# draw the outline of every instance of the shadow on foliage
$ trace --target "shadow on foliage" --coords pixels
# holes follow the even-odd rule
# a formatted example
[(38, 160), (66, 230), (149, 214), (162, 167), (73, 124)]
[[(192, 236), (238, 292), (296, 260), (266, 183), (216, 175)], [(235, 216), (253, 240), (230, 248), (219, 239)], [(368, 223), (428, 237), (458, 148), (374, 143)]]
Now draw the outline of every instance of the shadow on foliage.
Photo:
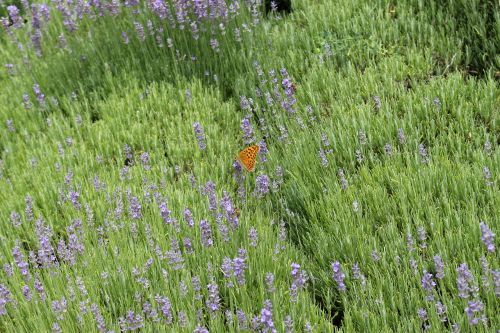
[(449, 38), (456, 38), (461, 41), (462, 51), (465, 55), (459, 65), (469, 75), (481, 77), (487, 74), (488, 70), (499, 68), (500, 64), (498, 53), (500, 46), (500, 4), (497, 0), (436, 0), (425, 4), (421, 1), (414, 2), (415, 7), (419, 7), (427, 12), (427, 19), (437, 31), (444, 29)]
[[(293, 185), (281, 190), (282, 198), (286, 198), (286, 201), (281, 201), (276, 198), (274, 204), (282, 211), (280, 216), (286, 216), (285, 225), (287, 232), (287, 239), (303, 252), (306, 256), (311, 257), (311, 251), (306, 244), (311, 241), (306, 238), (310, 237), (311, 220), (313, 219), (307, 206), (307, 202), (314, 202), (318, 199), (312, 193), (304, 193)], [(340, 295), (333, 286), (333, 281), (329, 278), (323, 279), (315, 279), (309, 284), (308, 291), (318, 308), (321, 309), (326, 319), (334, 326), (338, 328), (342, 327), (342, 323), (344, 316), (344, 309)], [(326, 267), (315, 258), (309, 258), (315, 263), (312, 267), (313, 270), (322, 270), (319, 272), (313, 272), (312, 276), (330, 276), (329, 267)]]

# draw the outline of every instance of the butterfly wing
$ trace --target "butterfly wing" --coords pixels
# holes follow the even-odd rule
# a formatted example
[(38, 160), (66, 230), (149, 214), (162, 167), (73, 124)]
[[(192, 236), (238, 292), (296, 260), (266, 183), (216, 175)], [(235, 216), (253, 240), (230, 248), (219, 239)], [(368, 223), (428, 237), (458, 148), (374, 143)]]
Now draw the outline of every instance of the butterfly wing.
[(252, 172), (255, 170), (255, 164), (257, 155), (260, 149), (261, 148), (257, 145), (253, 145), (253, 146), (248, 147), (243, 150), (238, 154), (237, 159), (240, 163), (247, 171)]

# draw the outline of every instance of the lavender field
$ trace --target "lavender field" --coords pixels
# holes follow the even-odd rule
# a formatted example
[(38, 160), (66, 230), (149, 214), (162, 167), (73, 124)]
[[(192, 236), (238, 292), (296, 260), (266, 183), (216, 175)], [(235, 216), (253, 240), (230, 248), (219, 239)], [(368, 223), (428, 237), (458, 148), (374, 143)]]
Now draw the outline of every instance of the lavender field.
[[(0, 332), (500, 332), (500, 142), (500, 4), (495, 0), (279, 0), (0, 0)], [(244, 147), (258, 145), (255, 172), (248, 172), (235, 158)]]

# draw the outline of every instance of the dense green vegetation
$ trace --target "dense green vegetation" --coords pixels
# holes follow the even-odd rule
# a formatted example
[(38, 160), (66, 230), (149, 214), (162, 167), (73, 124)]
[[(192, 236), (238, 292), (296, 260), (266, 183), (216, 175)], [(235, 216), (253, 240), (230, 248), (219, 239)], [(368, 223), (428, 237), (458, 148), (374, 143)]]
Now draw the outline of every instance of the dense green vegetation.
[[(329, 332), (443, 332), (495, 332), (500, 329), (500, 262), (499, 258), (500, 172), (500, 6), (497, 1), (363, 1), (292, 0), (292, 12), (266, 12), (266, 4), (255, 1), (225, 1), (241, 5), (224, 12), (221, 0), (210, 2), (215, 10), (200, 18), (193, 1), (53, 2), (46, 7), (37, 3), (28, 7), (16, 2), (21, 17), (16, 21), (11, 2), (1, 3), (0, 56), (0, 280), (0, 332), (182, 331)], [(238, 151), (252, 144), (261, 146), (254, 174), (245, 171), (234, 159)]]

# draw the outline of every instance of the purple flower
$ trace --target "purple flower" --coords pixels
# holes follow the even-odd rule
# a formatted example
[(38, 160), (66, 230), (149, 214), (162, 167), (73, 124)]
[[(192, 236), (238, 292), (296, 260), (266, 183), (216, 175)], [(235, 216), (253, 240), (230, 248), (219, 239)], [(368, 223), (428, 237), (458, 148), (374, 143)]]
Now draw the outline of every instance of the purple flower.
[(167, 324), (172, 324), (173, 320), (172, 310), (172, 306), (170, 301), (169, 298), (159, 295), (155, 295), (155, 300), (158, 304), (160, 306), (161, 312), (166, 323)]
[(50, 240), (53, 233), (51, 227), (45, 226), (42, 219), (37, 220), (35, 226), (36, 228), (36, 232), (39, 244), (38, 257), (38, 262), (41, 262), (42, 267), (46, 268), (51, 267), (56, 265), (56, 258), (54, 254), (54, 250), (51, 244)]
[(352, 269), (353, 279), (358, 280), (360, 280), (362, 286), (364, 287), (366, 284), (366, 277), (362, 274), (360, 269), (358, 263), (354, 263)]
[(447, 317), (446, 315), (447, 309), (446, 305), (442, 304), (439, 300), (435, 305), (436, 309), (436, 313), (438, 316), (440, 320), (440, 321), (445, 322), (447, 321)]
[(276, 289), (275, 290), (274, 283), (274, 278), (275, 278), (273, 273), (269, 272), (267, 272), (265, 277), (265, 281), (267, 289), (267, 292), (272, 293), (274, 293)]
[(474, 284), (474, 278), (468, 267), (466, 263), (462, 263), (457, 269), (458, 275), (457, 280), (458, 296), (461, 298), (469, 298), (472, 293), (473, 297), (477, 292), (477, 288)]
[(435, 275), (437, 279), (443, 279), (444, 277), (444, 264), (441, 257), (439, 255), (435, 255), (433, 258), (435, 266), (436, 273)]
[(245, 284), (245, 276), (244, 276), (246, 268), (247, 268), (247, 263), (246, 265), (247, 258), (245, 249), (239, 249), (238, 252), (238, 256), (233, 260), (234, 274), (235, 278), (236, 277), (237, 281), (240, 286)]
[(406, 138), (404, 132), (402, 128), (399, 128), (397, 131), (398, 140), (401, 145), (405, 144), (406, 142)]
[(227, 225), (223, 220), (222, 222), (222, 215), (220, 214), (218, 214), (216, 219), (217, 223), (217, 225), (220, 237), (226, 242), (229, 242), (230, 238), (229, 237), (229, 229)]
[(208, 291), (208, 295), (206, 303), (206, 305), (208, 309), (212, 315), (216, 313), (220, 308), (220, 300), (218, 290), (218, 285), (214, 282), (216, 281), (212, 281), (212, 283), (208, 284), (207, 287)]
[(256, 177), (256, 181), (255, 194), (256, 196), (261, 198), (266, 195), (269, 191), (269, 177), (266, 175), (260, 175)]
[(209, 333), (209, 330), (202, 326), (197, 326), (194, 331), (194, 333)]
[(63, 296), (60, 301), (58, 300), (56, 300), (52, 301), (52, 308), (56, 316), (56, 319), (60, 321), (61, 320), (63, 320), (64, 313), (66, 312), (67, 308), (67, 302), (65, 298)]
[(209, 204), (209, 210), (213, 212), (217, 211), (217, 199), (215, 191), (216, 189), (215, 183), (211, 182), (213, 181), (208, 181), (205, 185), (205, 186), (203, 190), (203, 194), (208, 196)]
[(297, 303), (298, 299), (298, 289), (297, 285), (296, 285), (292, 283), (289, 289), (289, 292), (290, 302), (295, 303)]
[(411, 253), (412, 252), (415, 250), (415, 243), (412, 235), (411, 232), (408, 232), (406, 238), (408, 251)]
[(294, 326), (292, 318), (288, 315), (289, 316), (286, 316), (283, 322), (285, 329), (285, 333), (292, 333), (294, 332), (293, 328)]
[(98, 308), (97, 304), (92, 304), (91, 307), (91, 311), (96, 321), (97, 328), (99, 332), (107, 332), (107, 331), (104, 318), (100, 312), (99, 308)]
[(265, 140), (261, 140), (258, 144), (260, 149), (259, 150), (259, 154), (260, 162), (264, 163), (267, 162), (267, 158), (268, 150)]
[(487, 260), (483, 255), (480, 259), (480, 263), (482, 271), (482, 276), (481, 278), (483, 282), (483, 286), (486, 287), (490, 286), (489, 285), (488, 276), (490, 271), (489, 264)]
[(239, 222), (238, 217), (232, 203), (231, 199), (226, 191), (223, 191), (223, 196), (220, 202), (221, 209), (226, 219), (233, 229), (234, 230), (238, 228)]
[(239, 308), (236, 312), (237, 317), (238, 321), (238, 328), (240, 331), (247, 330), (248, 328), (248, 321), (245, 312), (240, 309)]
[(421, 279), (421, 284), (423, 289), (426, 291), (427, 295), (427, 300), (432, 300), (433, 298), (432, 294), (433, 290), (436, 285), (436, 284), (433, 279), (433, 275), (430, 273), (424, 270), (424, 273)]
[(337, 172), (339, 179), (342, 190), (346, 191), (348, 186), (348, 183), (344, 173), (343, 169), (339, 168)]
[(165, 224), (170, 224), (174, 221), (173, 220), (170, 216), (171, 212), (168, 208), (166, 203), (165, 202), (161, 202), (159, 205), (160, 214)]
[(277, 166), (275, 170), (275, 177), (273, 181), (272, 186), (273, 192), (277, 192), (282, 184), (283, 184), (283, 170), (281, 166)]
[(80, 196), (79, 192), (75, 191), (70, 191), (68, 194), (68, 198), (69, 200), (73, 205), (75, 209), (79, 210), (81, 209), (81, 205), (79, 201), (79, 196)]
[(308, 278), (305, 270), (300, 270), (300, 265), (296, 263), (292, 263), (291, 266), (292, 270), (291, 271), (292, 279), (292, 283), (296, 285), (299, 288), (304, 288), (307, 282)]
[(288, 131), (287, 128), (281, 125), (278, 126), (280, 132), (280, 136), (278, 137), (279, 141), (284, 143), (286, 144), (290, 144)]
[(170, 267), (174, 270), (179, 270), (184, 268), (184, 259), (180, 250), (179, 243), (176, 239), (171, 239), (171, 249), (165, 253), (168, 260)]
[(487, 251), (493, 253), (495, 252), (495, 248), (494, 241), (495, 235), (488, 226), (483, 222), (481, 222), (480, 225), (481, 232), (482, 234), (481, 239), (486, 247)]
[(28, 194), (25, 198), (25, 216), (27, 221), (29, 222), (33, 221), (34, 217), (33, 208), (33, 200), (31, 196), (29, 195)]
[(184, 217), (189, 227), (192, 228), (194, 226), (194, 222), (193, 219), (192, 214), (188, 208), (185, 208), (183, 213), (184, 215)]
[[(221, 266), (221, 270), (225, 279), (230, 279), (232, 276), (234, 268), (233, 265), (233, 261), (228, 257), (224, 257)], [(230, 281), (229, 280), (226, 284), (226, 285), (228, 288), (232, 288), (233, 287), (233, 283)]]
[(328, 149), (327, 148), (331, 146), (331, 144), (326, 134), (324, 133), (322, 133), (321, 135), (322, 147), (324, 148), (328, 150), (326, 152), (326, 153), (330, 153), (333, 151), (330, 149)]
[(427, 311), (425, 309), (421, 308), (420, 307), (417, 311), (417, 313), (419, 317), (422, 321), (424, 321), (428, 320), (428, 318)]
[(391, 156), (393, 152), (393, 148), (391, 144), (387, 143), (384, 146), (384, 153), (389, 156)]
[(216, 52), (219, 52), (219, 43), (217, 39), (213, 38), (211, 39), (210, 40), (210, 45), (212, 49)]
[(75, 281), (78, 288), (81, 294), (85, 296), (88, 295), (88, 292), (82, 279), (82, 278), (77, 276)]
[(23, 94), (23, 105), (26, 110), (30, 110), (31, 109), (33, 105), (30, 100), (30, 98), (28, 94)]
[(143, 312), (146, 318), (150, 319), (154, 322), (159, 322), (158, 313), (149, 302), (144, 302), (143, 305)]
[(123, 151), (128, 164), (133, 164), (133, 160), (134, 158), (132, 149), (128, 144), (124, 144), (124, 146)]
[(20, 15), (20, 12), (18, 8), (14, 5), (9, 5), (11, 6), (7, 6), (7, 10), (12, 23), (12, 27), (15, 29), (18, 29), (22, 27), (23, 25), (23, 19)]
[(309, 106), (306, 106), (306, 111), (308, 114), (310, 118), (311, 123), (316, 121), (316, 116), (314, 115), (314, 111), (312, 106), (311, 105), (307, 105)]
[(493, 184), (493, 182), (491, 180), (492, 176), (491, 172), (487, 166), (484, 166), (483, 169), (483, 178), (484, 176), (486, 186), (492, 186)]
[(128, 45), (129, 43), (129, 39), (128, 35), (124, 30), (121, 34), (121, 36), (123, 40), (124, 44)]
[(187, 254), (192, 254), (193, 252), (192, 244), (190, 239), (188, 238), (184, 238), (183, 241), (184, 247)]
[(23, 277), (24, 281), (28, 281), (31, 279), (31, 275), (29, 269), (29, 265), (26, 261), (26, 257), (24, 255), (21, 251), (21, 243), (18, 241), (16, 241), (16, 245), (12, 250), (12, 255), (17, 266), (21, 272), (21, 274)]
[(128, 330), (130, 331), (137, 330), (144, 327), (143, 317), (139, 314), (135, 314), (134, 311), (130, 310), (128, 312), (127, 310), (126, 318), (120, 317), (119, 320), (120, 327), (122, 331), (126, 331)]
[(258, 236), (257, 230), (253, 227), (251, 227), (251, 228), (248, 235), (250, 240), (250, 246), (255, 247), (257, 246)]
[(76, 259), (74, 255), (68, 248), (64, 240), (65, 239), (60, 239), (58, 244), (57, 251), (58, 256), (60, 260), (70, 263), (72, 265), (76, 264)]
[(489, 139), (487, 139), (484, 144), (483, 148), (484, 152), (488, 155), (491, 155), (492, 153), (492, 145)]
[(376, 96), (372, 96), (372, 99), (374, 103), (374, 108), (376, 112), (380, 110), (381, 106), (381, 102), (380, 97), (375, 95)]
[(427, 164), (429, 163), (429, 159), (428, 155), (427, 150), (424, 144), (421, 144), (418, 146), (419, 150), (419, 154), (421, 157), (422, 162), (423, 164)]
[(277, 332), (276, 328), (274, 326), (272, 310), (272, 304), (270, 300), (266, 300), (265, 302), (264, 300), (264, 308), (261, 310), (260, 321), (262, 328), (261, 332), (269, 332), (273, 333)]
[(245, 178), (244, 174), (243, 173), (243, 169), (239, 161), (234, 160), (233, 163), (233, 171), (234, 169), (233, 176), (234, 179), (238, 185), (237, 194), (239, 198), (243, 201), (245, 200), (246, 196), (246, 191), (244, 182)]
[(141, 211), (142, 207), (137, 197), (133, 196), (132, 195), (129, 199), (129, 215), (130, 215), (132, 219), (138, 219), (142, 218), (142, 213)]
[(209, 222), (205, 220), (201, 220), (200, 223), (201, 240), (203, 245), (206, 247), (209, 247), (213, 245), (212, 235), (212, 231)]
[(26, 285), (24, 285), (22, 289), (24, 298), (29, 302), (33, 296), (31, 293), (31, 288)]
[(421, 242), (420, 246), (423, 250), (424, 249), (427, 247), (426, 242), (425, 242), (427, 238), (425, 229), (423, 226), (419, 226), (417, 230), (418, 238), (420, 241)]
[(341, 265), (338, 261), (335, 262), (331, 264), (331, 265), (333, 273), (333, 278), (337, 285), (338, 290), (342, 292), (346, 291), (346, 287), (344, 283), (345, 275), (342, 270)]
[(9, 131), (11, 132), (15, 132), (15, 128), (13, 124), (13, 120), (11, 119), (7, 119), (6, 121), (6, 125)]
[(33, 86), (33, 91), (40, 106), (43, 107), (45, 106), (45, 96), (41, 91), (39, 84), (35, 83)]
[(378, 254), (376, 250), (374, 250), (371, 252), (371, 256), (374, 262), (378, 262), (380, 260), (380, 256)]
[(141, 154), (140, 159), (144, 169), (146, 170), (150, 170), (151, 168), (150, 164), (149, 166), (150, 161), (150, 157), (148, 153), (146, 152), (145, 152)]
[(358, 140), (360, 145), (365, 145), (367, 143), (367, 139), (366, 134), (364, 131), (365, 130), (360, 129), (358, 132)]
[(284, 68), (280, 70), (280, 71), (283, 77), (284, 77), (281, 83), (285, 93), (285, 99), (283, 99), (281, 104), (282, 108), (288, 112), (286, 113), (292, 114), (295, 112), (294, 105), (296, 102), (295, 95), (294, 97), (295, 91), (295, 86), (289, 76), (285, 69)]
[(7, 286), (0, 284), (0, 316), (6, 315), (7, 313), (6, 309), (6, 305), (11, 302), (12, 302), (11, 293)]
[(325, 168), (329, 165), (329, 162), (325, 152), (323, 148), (322, 147), (319, 151), (318, 155), (320, 160), (320, 164)]
[(42, 301), (45, 301), (46, 297), (46, 296), (43, 285), (37, 276), (34, 281), (34, 288), (37, 292), (39, 296)]
[(0, 17), (0, 24), (4, 30), (8, 35), (12, 37), (12, 32), (10, 31), (10, 27), (11, 23), (9, 19), (10, 18), (4, 17)]
[(195, 276), (191, 278), (193, 289), (195, 293), (194, 299), (196, 300), (200, 300), (202, 299), (201, 290), (201, 285), (200, 278), (197, 276)]
[(248, 116), (244, 118), (243, 118), (241, 122), (240, 128), (242, 129), (243, 133), (243, 142), (246, 144), (250, 144), (254, 142), (255, 140), (253, 127)]
[(144, 42), (145, 38), (145, 34), (143, 25), (141, 23), (137, 22), (133, 22), (138, 38), (141, 42)]
[(496, 271), (497, 270), (491, 270), (491, 271), (493, 278), (493, 283), (495, 287), (494, 291), (496, 296), (500, 298), (500, 270)]
[(60, 325), (56, 322), (55, 321), (52, 325), (52, 333), (62, 333), (62, 331)]
[(361, 150), (357, 149), (355, 152), (356, 161), (359, 163), (363, 162), (364, 158), (363, 154)]
[(164, 0), (153, 0), (147, 2), (149, 8), (153, 13), (157, 15), (159, 19), (163, 21), (164, 20), (168, 18), (171, 19), (172, 14), (171, 14), (169, 9), (168, 4), (165, 3)]
[(412, 256), (409, 260), (410, 267), (411, 269), (414, 273), (415, 275), (417, 272), (417, 263), (416, 261)]
[(206, 143), (206, 141), (204, 131), (199, 122), (195, 122), (194, 124), (193, 122), (193, 127), (197, 141), (198, 141), (198, 145), (200, 149), (201, 150), (205, 150), (207, 146)]
[(188, 320), (186, 312), (182, 311), (179, 311), (178, 316), (178, 318), (179, 326), (183, 328), (187, 327), (188, 323)]
[[(470, 325), (475, 326), (481, 321), (486, 322), (486, 318), (484, 314), (479, 314), (484, 310), (484, 306), (483, 302), (479, 300), (474, 300), (476, 301), (469, 300), (468, 303), (468, 307), (465, 308), (465, 313), (466, 313), (469, 320)], [(478, 318), (477, 315), (480, 315)]]
[(250, 110), (251, 108), (251, 104), (249, 99), (248, 99), (244, 96), (240, 96), (240, 106), (242, 110)]
[(435, 97), (433, 101), (433, 103), (437, 110), (439, 111), (441, 107), (441, 103), (439, 97)]
[(3, 266), (4, 272), (7, 277), (12, 277), (14, 273), (13, 270), (12, 266), (8, 263), (5, 263)]

